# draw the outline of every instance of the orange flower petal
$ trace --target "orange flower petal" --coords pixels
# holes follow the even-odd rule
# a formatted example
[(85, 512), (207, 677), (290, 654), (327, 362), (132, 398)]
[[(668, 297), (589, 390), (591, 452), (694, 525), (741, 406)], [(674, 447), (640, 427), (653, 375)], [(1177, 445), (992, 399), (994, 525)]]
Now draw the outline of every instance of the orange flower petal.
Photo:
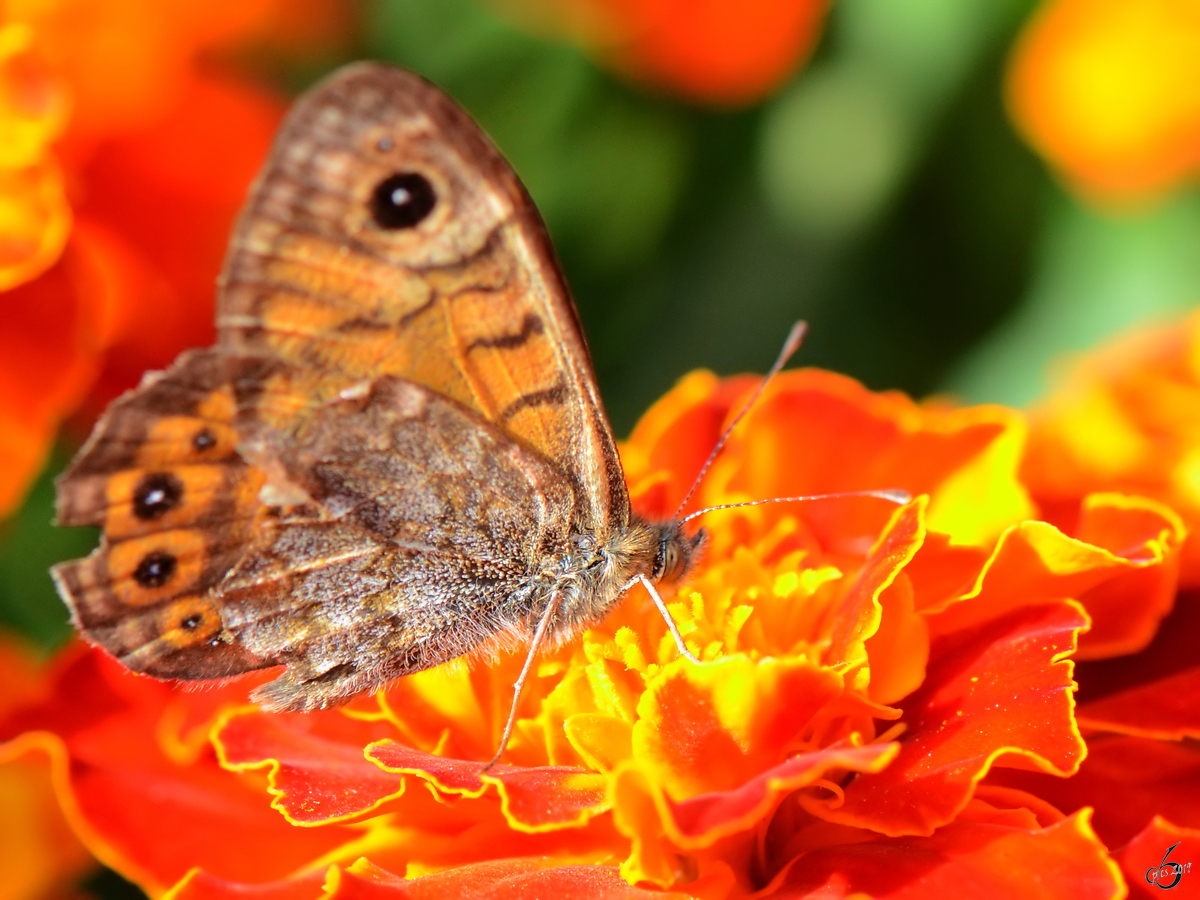
[(0, 26), (0, 291), (9, 289), (37, 277), (59, 259), (68, 235), (72, 215), (65, 196), (63, 172), (48, 145), (60, 134), (66, 118), (67, 104), (65, 89), (37, 50), (35, 31), (24, 23), (8, 21)]
[(967, 896), (984, 900), (1017, 897), (1060, 898), (1066, 900), (1116, 900), (1125, 891), (1118, 870), (1092, 831), (1086, 814), (1078, 814), (1043, 830), (970, 822), (955, 822), (940, 829), (933, 836), (843, 845), (811, 852), (797, 859), (774, 889), (765, 893), (774, 900), (813, 900), (868, 895), (879, 900), (914, 900), (942, 896)]
[(735, 403), (753, 389), (755, 380), (748, 376), (720, 379), (710, 371), (698, 370), (683, 376), (673, 388), (646, 411), (635, 426), (630, 438), (621, 448), (622, 463), (635, 506), (652, 520), (671, 516), (684, 497), (716, 443)]
[(1127, 690), (1081, 706), (1077, 712), (1077, 719), (1081, 727), (1165, 740), (1180, 740), (1186, 737), (1200, 738), (1200, 665), (1179, 673)]
[(881, 594), (891, 587), (900, 570), (914, 557), (925, 537), (924, 516), (926, 501), (922, 498), (895, 511), (891, 520), (856, 576), (851, 588), (841, 600), (831, 616), (828, 628), (829, 649), (824, 659), (831, 664), (862, 661), (867, 656), (863, 641), (876, 636), (882, 617)]
[(740, 4), (722, 0), (573, 0), (551, 4), (530, 0), (522, 0), (516, 7), (567, 32), (619, 69), (643, 81), (701, 101), (720, 104), (743, 104), (758, 100), (780, 84), (808, 56), (816, 42), (829, 0), (756, 0)]
[(327, 877), (325, 872), (316, 872), (297, 878), (267, 883), (249, 884), (229, 881), (215, 877), (201, 870), (192, 870), (162, 896), (162, 900), (324, 900), (327, 896), (324, 890)]
[[(1144, 641), (1147, 628), (1152, 630), (1171, 607), (1177, 557), (1178, 520), (1163, 507), (1141, 499), (1109, 495), (1089, 498), (1083, 529), (1095, 543), (1069, 537), (1045, 522), (1025, 522), (1006, 531), (981, 569), (971, 590), (958, 596), (917, 594), (915, 608), (930, 615), (930, 625), (935, 635), (974, 625), (1022, 606), (1070, 597), (1093, 605), (1098, 615), (1105, 616), (1101, 640), (1092, 646), (1096, 655)], [(922, 565), (928, 568), (946, 547), (931, 546)], [(928, 582), (918, 580), (918, 590)]]
[(0, 291), (5, 291), (29, 281), (46, 271), (60, 256), (66, 243), (71, 223), (71, 212), (65, 196), (62, 171), (54, 159), (46, 159), (20, 169), (0, 168)]
[(404, 793), (404, 780), (379, 768), (365, 757), (363, 747), (391, 731), (388, 724), (358, 721), (338, 711), (307, 714), (277, 715), (248, 710), (232, 714), (214, 729), (212, 739), (222, 766), (232, 771), (267, 768), (270, 793), (275, 797), (273, 804), (293, 825), (313, 825), (355, 818)]
[[(1156, 817), (1116, 855), (1129, 883), (1132, 897), (1162, 896), (1158, 890), (1173, 890), (1172, 894), (1166, 896), (1193, 899), (1200, 896), (1200, 835), (1200, 829), (1178, 827), (1160, 815)], [(1177, 871), (1171, 863), (1177, 863), (1184, 867)]]
[[(930, 496), (929, 522), (932, 529), (952, 535), (957, 543), (987, 542), (1031, 512), (1029, 500), (1016, 475), (1025, 434), (1022, 418), (1012, 410), (983, 406), (960, 410), (924, 409), (899, 393), (872, 393), (853, 379), (820, 370), (799, 370), (782, 373), (730, 441), (688, 509), (735, 501), (871, 489), (901, 489)], [(756, 383), (751, 379), (716, 380), (709, 373), (692, 373), (653, 407), (621, 450), (636, 507), (648, 516), (668, 516), (682, 499), (725, 420), (738, 412)], [(783, 515), (802, 517), (824, 541), (824, 549), (849, 552), (862, 555), (861, 535), (878, 534), (891, 509), (883, 502), (828, 501), (754, 511), (768, 524)], [(737, 515), (721, 512), (710, 517), (715, 524)]]
[(0, 869), (4, 874), (3, 895), (12, 898), (68, 896), (71, 885), (96, 865), (92, 856), (72, 831), (58, 804), (52, 784), (52, 767), (42, 754), (28, 754), (6, 759), (7, 754), (0, 747)]
[(1048, 827), (1066, 818), (1063, 813), (1044, 800), (1025, 791), (980, 782), (976, 787), (972, 802), (981, 801), (996, 809), (1008, 810), (1015, 809), (1030, 813), (1041, 827)]
[(1040, 773), (1005, 769), (994, 769), (987, 781), (1030, 791), (1068, 813), (1086, 807), (1094, 807), (1094, 826), (1101, 839), (1110, 847), (1119, 847), (1129, 841), (1156, 815), (1161, 815), (1184, 827), (1200, 829), (1200, 751), (1190, 744), (1153, 740), (1123, 735), (1102, 735), (1089, 738), (1087, 757), (1074, 777), (1062, 779)]
[(198, 864), (221, 878), (261, 881), (284, 877), (358, 839), (359, 833), (337, 826), (320, 829), (296, 829), (270, 807), (265, 793), (249, 782), (221, 769), (211, 751), (182, 766), (165, 755), (156, 737), (171, 692), (168, 686), (131, 674), (95, 650), (68, 655), (53, 679), (53, 691), (45, 701), (19, 711), (0, 724), (0, 751), (10, 753), (40, 751), (52, 758), (59, 800), (73, 827), (96, 856), (152, 893), (160, 893)]
[(0, 330), (0, 517), (17, 505), (34, 475), (39, 471), (62, 418), (77, 404), (93, 382), (100, 363), (100, 357), (112, 328), (110, 279), (93, 234), (78, 228), (62, 257), (43, 276), (3, 293), (4, 328)]
[(969, 800), (975, 784), (1006, 754), (1011, 757), (1000, 764), (1019, 764), (1010, 755), (1020, 755), (1032, 765), (1061, 775), (1076, 771), (1085, 749), (1073, 722), (1071, 664), (1062, 660), (1074, 649), (1076, 634), (1088, 621), (1076, 604), (1069, 602), (1023, 608), (985, 625), (934, 639), (926, 682), (903, 706), (907, 730), (900, 738), (901, 752), (894, 762), (881, 773), (860, 776), (848, 786), (841, 807), (811, 801), (805, 807), (827, 820), (895, 835), (926, 834), (951, 821)]
[(639, 719), (633, 730), (633, 755), (674, 800), (737, 788), (751, 776), (778, 764), (793, 744), (798, 745), (814, 714), (843, 691), (843, 678), (834, 671), (797, 658), (752, 660), (736, 654), (697, 666), (682, 660), (670, 664), (649, 685), (638, 707)]
[(27, 23), (8, 21), (0, 27), (0, 169), (18, 169), (38, 164), (46, 158), (47, 147), (59, 136), (66, 120), (68, 103), (65, 87), (55, 75), (37, 47), (37, 34)]
[(808, 753), (801, 753), (766, 771), (733, 790), (704, 794), (676, 803), (665, 797), (661, 797), (660, 810), (667, 833), (675, 845), (684, 848), (702, 848), (729, 834), (753, 828), (785, 794), (810, 785), (832, 772), (880, 772), (896, 757), (900, 746), (894, 743), (876, 744), (859, 747), (845, 743)]
[[(65, 895), (66, 888), (94, 864), (94, 860), (73, 832), (59, 807), (53, 788), (51, 766), (42, 754), (30, 754), (16, 748), (0, 746), (0, 872), (4, 872), (3, 896), (17, 898)], [(11, 712), (36, 700), (46, 689), (32, 655), (24, 646), (0, 633), (0, 721)]]
[(1030, 442), (1021, 475), (1039, 505), (1042, 517), (1071, 533), (1080, 515), (1081, 500), (1093, 492), (1116, 492), (1153, 498), (1180, 514), (1191, 532), (1184, 544), (1181, 577), (1184, 585), (1200, 585), (1200, 448), (1194, 423), (1200, 419), (1200, 313), (1170, 327), (1128, 334), (1089, 354), (1064, 376), (1055, 390), (1032, 410)]
[(730, 441), (731, 449), (718, 465), (738, 470), (722, 479), (718, 472), (712, 481), (747, 499), (862, 489), (901, 489), (930, 496), (929, 528), (951, 534), (961, 543), (983, 542), (1029, 513), (1030, 505), (1015, 475), (1024, 432), (1020, 418), (1008, 409), (982, 406), (959, 410), (923, 409), (899, 393), (873, 393), (851, 379), (816, 369), (784, 373), (755, 412), (754, 433), (743, 432)]
[(927, 619), (916, 611), (912, 583), (906, 576), (895, 580), (879, 594), (880, 618), (878, 629), (863, 643), (869, 664), (870, 683), (868, 687), (870, 700), (880, 704), (892, 704), (916, 690), (924, 680), (929, 655), (930, 639)]
[(1081, 637), (1077, 659), (1090, 659), (1124, 655), (1142, 650), (1152, 640), (1162, 619), (1170, 612), (1175, 602), (1181, 549), (1187, 531), (1178, 516), (1166, 506), (1147, 499), (1110, 494), (1095, 494), (1085, 498), (1075, 535), (1077, 539), (1105, 549), (1134, 564), (1130, 569), (1080, 594), (1078, 598), (1092, 620), (1092, 628)]
[(128, 285), (121, 331), (116, 334), (90, 404), (93, 410), (136, 383), (144, 370), (164, 368), (184, 348), (212, 343), (214, 285), (225, 251), (230, 229), (249, 184), (266, 155), (284, 107), (278, 96), (227, 78), (190, 78), (177, 106), (149, 126), (101, 144), (82, 174), (88, 185), (86, 200), (77, 208), (79, 216), (99, 224), (118, 237), (140, 266), (139, 278)]
[(750, 3), (734, 3), (729, 0), (710, 0), (699, 4), (685, 0), (607, 0), (606, 4), (621, 21), (626, 40), (617, 52), (620, 65), (634, 74), (699, 99), (721, 103), (746, 103), (760, 98), (781, 83), (811, 51), (819, 35), (828, 0), (756, 0)]
[(0, 721), (15, 710), (36, 701), (45, 691), (42, 674), (31, 649), (24, 642), (0, 629), (0, 685), (4, 686), (0, 694)]
[(603, 776), (580, 769), (561, 767), (520, 767), (498, 764), (485, 773), (481, 772), (482, 764), (477, 761), (449, 759), (415, 750), (390, 740), (385, 740), (368, 746), (365, 756), (385, 771), (418, 776), (440, 791), (467, 797), (480, 797), (491, 784), (497, 786), (504, 815), (514, 829), (527, 832), (550, 831), (577, 826), (607, 809), (606, 782)]
[(334, 873), (328, 900), (392, 900), (444, 900), (448, 897), (486, 897), (490, 900), (523, 900), (530, 897), (575, 897), (599, 900), (688, 900), (687, 894), (646, 890), (632, 886), (621, 878), (616, 867), (592, 865), (555, 866), (544, 860), (513, 859), (471, 864), (409, 880), (404, 880), (374, 867), (357, 865), (348, 870)]

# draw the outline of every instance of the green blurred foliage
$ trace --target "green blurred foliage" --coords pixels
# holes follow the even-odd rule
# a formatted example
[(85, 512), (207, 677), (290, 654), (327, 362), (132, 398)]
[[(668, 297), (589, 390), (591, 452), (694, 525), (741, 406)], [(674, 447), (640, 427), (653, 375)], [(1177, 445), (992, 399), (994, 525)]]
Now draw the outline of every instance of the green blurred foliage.
[(1194, 190), (1136, 214), (1107, 215), (1088, 209), (1057, 190), (1048, 191), (1046, 227), (1040, 237), (1033, 277), (1021, 306), (963, 360), (948, 386), (963, 399), (1025, 405), (1047, 390), (1066, 353), (1084, 351), (1105, 338), (1138, 325), (1169, 320), (1200, 303), (1200, 195)]
[(96, 544), (99, 530), (90, 528), (57, 528), (52, 523), (54, 515), (54, 486), (50, 473), (60, 471), (70, 456), (59, 450), (53, 456), (47, 469), (32, 487), (21, 509), (6, 521), (0, 523), (0, 626), (7, 626), (24, 634), (42, 648), (52, 648), (65, 640), (72, 632), (64, 606), (58, 599), (48, 573), (49, 567), (59, 561), (86, 555)]

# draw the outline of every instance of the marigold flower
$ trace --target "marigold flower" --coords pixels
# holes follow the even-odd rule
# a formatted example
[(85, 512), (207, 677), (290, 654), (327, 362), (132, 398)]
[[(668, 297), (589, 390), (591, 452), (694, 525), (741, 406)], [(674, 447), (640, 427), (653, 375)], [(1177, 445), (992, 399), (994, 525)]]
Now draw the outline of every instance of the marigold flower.
[(757, 101), (776, 88), (808, 57), (818, 40), (829, 0), (754, 0), (738, 3), (722, 0), (575, 0), (565, 3), (548, 3), (543, 0), (496, 0), (537, 22), (570, 34), (601, 59), (632, 78), (705, 103), (742, 104)]
[[(1083, 357), (1062, 372), (1057, 387), (1031, 410), (1031, 435), (1021, 474), (1045, 519), (1068, 529), (1078, 514), (1081, 499), (1094, 491), (1117, 491), (1155, 498), (1180, 513), (1190, 532), (1183, 551), (1181, 579), (1186, 586), (1200, 586), (1200, 312), (1175, 325), (1127, 335)], [(1152, 628), (1125, 652), (1141, 649), (1154, 633)]]
[[(213, 286), (232, 221), (283, 112), (281, 99), (241, 80), (216, 76), (196, 65), (198, 56), (271, 35), (283, 9), (295, 12), (295, 0), (227, 0), (162, 4), (151, 0), (14, 0), (5, 4), (0, 33), (0, 282), (5, 320), (0, 349), (0, 517), (14, 508), (40, 467), (62, 420), (86, 405), (79, 418), (87, 419), (148, 369), (164, 367), (183, 348), (211, 341)], [(346, 8), (334, 0), (305, 0), (306, 24), (337, 25)], [(314, 34), (293, 26), (275, 30), (310, 51)]]
[[(1141, 627), (1120, 612), (1171, 597), (1183, 529), (1169, 510), (1150, 500), (1107, 494), (1088, 497), (1070, 533), (1027, 519), (1028, 500), (1017, 476), (1025, 425), (1017, 413), (996, 407), (949, 410), (867, 390), (848, 379), (815, 370), (780, 375), (710, 472), (696, 504), (873, 488), (908, 489), (916, 499), (900, 508), (866, 496), (710, 512), (707, 558), (667, 602), (700, 666), (680, 658), (649, 598), (634, 593), (581, 640), (543, 654), (521, 700), (520, 719), (501, 765), (480, 774), (503, 726), (521, 653), (421, 672), (340, 710), (274, 716), (247, 705), (245, 680), (195, 694), (131, 675), (98, 651), (74, 646), (46, 676), (45, 696), (0, 719), (0, 753), (52, 760), (63, 805), (76, 831), (97, 856), (156, 895), (176, 898), (573, 895), (590, 897), (923, 896), (972, 885), (979, 896), (1017, 896), (1035, 882), (1044, 897), (1117, 897), (1124, 888), (1119, 864), (1093, 832), (1087, 808), (1067, 815), (1032, 792), (994, 780), (996, 772), (1031, 772), (1070, 785), (1086, 753), (1074, 711), (1071, 655), (1089, 624), (1119, 645), (1123, 628)], [(720, 432), (755, 384), (696, 372), (648, 412), (622, 451), (636, 507), (647, 516), (672, 513)], [(1137, 827), (1160, 827), (1153, 810)]]
[(1173, 326), (1129, 335), (1083, 358), (1064, 374), (1059, 386), (1031, 412), (1031, 437), (1021, 473), (1044, 518), (1064, 528), (1074, 528), (1084, 499), (1094, 490), (1123, 491), (1158, 499), (1178, 512), (1189, 531), (1180, 556), (1180, 579), (1185, 588), (1160, 630), (1155, 620), (1171, 606), (1123, 604), (1127, 621), (1123, 640), (1109, 641), (1100, 656), (1136, 653), (1084, 673), (1080, 682), (1092, 698), (1078, 708), (1078, 720), (1090, 752), (1076, 777), (1062, 782), (1028, 773), (1002, 772), (989, 781), (1035, 792), (1064, 810), (1094, 807), (1096, 832), (1111, 847), (1125, 847), (1118, 856), (1129, 880), (1136, 885), (1176, 839), (1200, 835), (1200, 754), (1193, 743), (1200, 735), (1200, 671), (1194, 650), (1200, 634), (1200, 549), (1194, 532), (1200, 520), (1200, 476), (1200, 315)]
[(1175, 186), (1195, 179), (1200, 170), (1200, 10), (1192, 0), (1046, 0), (1026, 27), (1013, 52), (1008, 81), (1008, 99), (1012, 115), (1029, 142), (1081, 191), (1106, 202), (1129, 203), (1155, 196)]
[[(92, 865), (91, 856), (69, 827), (55, 799), (48, 766), (41, 760), (26, 757), (8, 745), (0, 754), (0, 868), (5, 874), (0, 897), (11, 900), (65, 895), (71, 883)], [(0, 719), (22, 706), (38, 701), (42, 682), (31, 654), (14, 641), (0, 634)]]

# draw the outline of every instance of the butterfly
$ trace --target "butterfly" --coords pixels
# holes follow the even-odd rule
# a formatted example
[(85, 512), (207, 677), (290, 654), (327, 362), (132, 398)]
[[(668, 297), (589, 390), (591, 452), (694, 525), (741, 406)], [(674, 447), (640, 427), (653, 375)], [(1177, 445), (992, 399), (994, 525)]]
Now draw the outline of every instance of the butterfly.
[(189, 352), (114, 402), (57, 485), (58, 524), (102, 526), (102, 543), (90, 557), (57, 565), (52, 574), (77, 629), (133, 671), (165, 679), (208, 680), (281, 665), (283, 672), (251, 694), (267, 710), (305, 711), (335, 706), (394, 679), (470, 653), (501, 635), (519, 635), (531, 643), (517, 693), (539, 644), (562, 642), (598, 621), (638, 582), (649, 588), (683, 653), (690, 656), (653, 585), (681, 577), (697, 557), (704, 533), (686, 534), (680, 521), (647, 522), (634, 515), (576, 311), (533, 203), (508, 164), (476, 124), (442, 92), (416, 75), (375, 63), (359, 63), (335, 73), (295, 102), (234, 230), (217, 290), (217, 345)]

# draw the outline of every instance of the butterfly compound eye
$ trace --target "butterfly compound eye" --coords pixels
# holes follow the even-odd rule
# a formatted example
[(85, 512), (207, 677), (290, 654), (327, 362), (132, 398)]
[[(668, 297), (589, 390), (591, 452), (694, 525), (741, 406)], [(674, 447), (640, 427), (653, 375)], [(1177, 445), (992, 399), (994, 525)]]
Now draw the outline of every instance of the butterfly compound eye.
[(374, 188), (370, 201), (370, 210), (375, 223), (384, 229), (393, 230), (414, 227), (429, 215), (437, 201), (436, 193), (428, 180), (419, 173), (395, 173), (382, 181)]

